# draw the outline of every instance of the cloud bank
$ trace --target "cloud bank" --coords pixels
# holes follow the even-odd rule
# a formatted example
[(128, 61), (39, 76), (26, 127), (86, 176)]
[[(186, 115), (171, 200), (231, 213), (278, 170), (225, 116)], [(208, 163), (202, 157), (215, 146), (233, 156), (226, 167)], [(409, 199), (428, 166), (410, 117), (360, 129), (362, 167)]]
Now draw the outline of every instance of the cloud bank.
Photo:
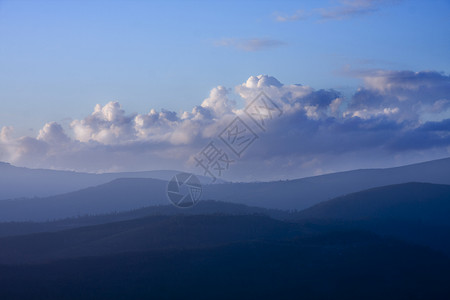
[[(0, 160), (21, 166), (66, 169), (92, 172), (161, 169), (181, 169), (202, 173), (193, 163), (192, 157), (196, 155), (211, 141), (216, 141), (225, 151), (227, 147), (220, 143), (218, 136), (236, 116), (240, 117), (259, 138), (247, 149), (242, 158), (231, 157), (235, 162), (224, 175), (224, 179), (237, 180), (270, 179), (303, 176), (361, 167), (373, 167), (425, 160), (450, 155), (450, 76), (441, 73), (429, 71), (416, 72), (408, 71), (369, 70), (352, 72), (352, 76), (361, 78), (362, 84), (348, 100), (339, 91), (332, 89), (317, 89), (299, 84), (283, 84), (275, 78), (267, 75), (252, 76), (233, 90), (222, 86), (211, 89), (210, 96), (189, 111), (179, 112), (152, 109), (142, 114), (130, 114), (117, 102), (96, 105), (91, 114), (82, 119), (73, 120), (67, 129), (55, 122), (46, 123), (36, 137), (14, 137), (13, 127), (3, 127), (0, 132)], [(267, 120), (267, 130), (263, 131), (243, 111), (261, 92), (265, 93), (281, 111), (282, 115)], [(236, 102), (231, 100), (236, 94), (240, 100)]]

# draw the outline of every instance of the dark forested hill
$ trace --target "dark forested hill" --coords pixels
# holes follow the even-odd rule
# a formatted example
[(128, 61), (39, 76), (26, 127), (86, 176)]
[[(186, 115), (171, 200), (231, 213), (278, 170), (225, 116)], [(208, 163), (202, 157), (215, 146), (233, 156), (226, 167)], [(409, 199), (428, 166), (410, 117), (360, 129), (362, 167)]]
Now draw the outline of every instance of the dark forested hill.
[[(295, 222), (276, 220), (260, 214), (249, 215), (244, 212), (274, 212), (239, 206), (240, 210), (226, 204), (231, 212), (238, 211), (236, 215), (217, 214), (205, 207), (209, 214), (175, 214), (138, 216), (147, 212), (149, 208), (122, 214), (80, 218), (78, 226), (83, 222), (103, 220), (101, 224), (79, 227), (70, 229), (0, 238), (0, 299), (228, 299), (448, 299), (450, 295), (450, 257), (426, 247), (417, 246), (395, 239), (383, 237), (357, 227), (343, 226), (341, 222), (326, 219), (313, 221), (305, 219)], [(223, 203), (205, 202), (213, 207)], [(130, 218), (118, 222), (115, 218)], [(290, 213), (289, 217), (296, 217), (297, 213)]]
[(185, 250), (175, 249), (66, 260), (46, 264), (13, 266), (0, 266), (0, 298), (5, 299), (156, 299), (363, 299), (449, 299), (450, 263), (448, 258), (424, 248), (412, 246), (391, 240), (381, 239), (371, 234), (353, 232), (324, 234), (313, 238), (304, 238), (282, 241), (245, 241), (217, 247)]
[(306, 230), (298, 224), (278, 221), (265, 216), (249, 215), (236, 216), (216, 215), (183, 216), (154, 216), (124, 221), (84, 227), (61, 231), (0, 238), (0, 263), (10, 263), (39, 262), (72, 257), (93, 256), (100, 256), (133, 251), (144, 251), (157, 249), (180, 248), (195, 248), (219, 245), (233, 242), (257, 239), (273, 239), (280, 240), (300, 236)]
[(336, 227), (339, 223), (342, 228), (355, 228), (373, 231), (379, 234), (393, 236), (407, 241), (429, 246), (444, 252), (450, 255), (450, 186), (421, 183), (409, 183), (376, 188), (336, 198), (319, 204), (296, 214), (299, 220), (309, 220), (320, 221), (324, 224), (333, 223)]
[(6, 222), (0, 223), (0, 237), (19, 235), (42, 232), (52, 232), (81, 227), (122, 221), (152, 216), (166, 216), (189, 215), (209, 215), (213, 214), (230, 215), (249, 215), (253, 214), (269, 216), (276, 219), (283, 220), (295, 219), (297, 215), (286, 211), (252, 207), (241, 204), (232, 203), (209, 200), (200, 201), (200, 202), (190, 209), (180, 209), (170, 204), (151, 206), (128, 211), (96, 215), (84, 215), (72, 218), (61, 219), (45, 222)]

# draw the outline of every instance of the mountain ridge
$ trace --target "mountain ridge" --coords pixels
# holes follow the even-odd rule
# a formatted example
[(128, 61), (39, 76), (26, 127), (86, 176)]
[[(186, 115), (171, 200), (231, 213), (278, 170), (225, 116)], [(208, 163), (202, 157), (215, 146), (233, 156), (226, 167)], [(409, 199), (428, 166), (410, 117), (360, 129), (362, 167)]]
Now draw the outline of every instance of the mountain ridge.
[(380, 235), (392, 237), (416, 244), (425, 245), (450, 255), (450, 197), (450, 185), (441, 185), (425, 183), (406, 183), (379, 187), (338, 197), (318, 204), (297, 213), (295, 218), (302, 222), (313, 222), (326, 225), (332, 223), (336, 227), (344, 230), (359, 229), (371, 231)]
[[(5, 200), (19, 198), (42, 197), (47, 197), (77, 191), (89, 187), (107, 183), (120, 178), (145, 178), (158, 179), (168, 181), (175, 175), (182, 172), (174, 170), (162, 170), (129, 172), (107, 173), (89, 173), (63, 170), (35, 169), (15, 166), (9, 163), (0, 162), (0, 200)], [(209, 177), (197, 175), (200, 181), (204, 184), (211, 182)], [(224, 181), (218, 180), (219, 184)]]

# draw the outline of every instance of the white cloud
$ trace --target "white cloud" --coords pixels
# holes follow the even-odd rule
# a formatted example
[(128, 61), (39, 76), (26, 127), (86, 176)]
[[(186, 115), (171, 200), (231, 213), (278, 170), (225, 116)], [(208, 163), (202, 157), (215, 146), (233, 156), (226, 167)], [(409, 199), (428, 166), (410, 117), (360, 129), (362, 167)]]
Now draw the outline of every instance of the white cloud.
[(0, 132), (0, 142), (7, 142), (11, 139), (14, 128), (11, 126), (3, 126)]
[(82, 142), (97, 141), (106, 144), (111, 144), (124, 141), (133, 140), (133, 136), (131, 134), (133, 130), (132, 120), (134, 119), (134, 115), (126, 116), (124, 111), (118, 102), (110, 102), (104, 106), (97, 104), (94, 109), (94, 112), (89, 116), (82, 120), (76, 120), (72, 121), (71, 126), (74, 132), (76, 139)]
[(204, 99), (201, 105), (194, 107), (191, 112), (183, 112), (180, 118), (176, 112), (164, 110), (158, 112), (152, 108), (148, 114), (137, 114), (127, 115), (118, 102), (111, 102), (103, 106), (97, 104), (93, 113), (89, 116), (81, 120), (75, 120), (70, 124), (76, 140), (86, 143), (92, 141), (110, 145), (137, 142), (144, 142), (167, 143), (175, 145), (186, 144), (191, 142), (199, 136), (202, 136), (202, 131), (213, 125), (215, 121), (219, 120), (228, 114), (233, 114), (235, 103), (228, 98), (229, 90), (221, 85), (212, 89), (208, 98)]
[(329, 106), (331, 115), (336, 116), (339, 114), (340, 108), (343, 101), (343, 98), (339, 97), (340, 98), (335, 98), (330, 104)]
[(63, 129), (61, 125), (55, 122), (51, 122), (44, 125), (44, 126), (39, 132), (37, 139), (40, 140), (44, 141), (50, 144), (60, 144), (65, 143), (69, 141), (69, 137), (65, 134)]
[(352, 111), (348, 111), (344, 113), (344, 117), (357, 117), (363, 119), (369, 119), (374, 117), (387, 116), (398, 114), (400, 108), (396, 107), (394, 108), (373, 109), (366, 109), (366, 108), (359, 110)]
[(235, 102), (230, 100), (228, 97), (230, 90), (222, 86), (219, 86), (212, 89), (210, 93), (209, 97), (204, 100), (201, 105), (203, 108), (207, 108), (211, 110), (215, 117), (218, 118), (226, 114), (232, 113), (232, 112), (235, 107)]
[(10, 161), (14, 159), (15, 142), (12, 137), (12, 132), (13, 134), (14, 128), (11, 126), (5, 126), (1, 128), (0, 135), (0, 161)]
[(425, 112), (438, 114), (450, 108), (447, 101), (450, 100), (450, 76), (441, 73), (429, 71), (423, 71), (419, 72), (407, 71), (373, 70), (350, 72), (351, 75), (361, 78), (364, 82), (364, 87), (360, 88), (355, 94), (346, 113), (348, 115), (364, 113), (366, 117), (372, 116), (377, 116), (386, 109), (396, 109), (395, 114), (384, 114), (394, 117), (399, 120), (420, 121), (420, 116)]
[[(235, 87), (235, 91), (242, 101), (236, 103), (230, 99), (233, 90), (220, 86), (212, 89), (208, 97), (190, 111), (183, 112), (179, 115), (174, 111), (150, 109), (148, 113), (138, 114), (129, 113), (117, 102), (96, 105), (91, 114), (82, 119), (74, 120), (66, 130), (58, 123), (50, 122), (43, 126), (36, 138), (30, 137), (13, 138), (13, 127), (3, 127), (0, 132), (0, 159), (19, 165), (44, 168), (73, 169), (83, 171), (116, 170), (183, 169), (188, 167), (189, 158), (197, 153), (221, 132), (235, 116), (241, 116), (257, 132), (260, 137), (233, 169), (232, 174), (234, 179), (245, 178), (252, 169), (262, 178), (279, 174), (309, 175), (301, 172), (307, 161), (317, 161), (313, 170), (329, 170), (333, 158), (347, 159), (354, 164), (355, 157), (360, 157), (362, 161), (371, 155), (391, 157), (393, 153), (412, 153), (416, 150), (425, 153), (424, 149), (440, 149), (445, 154), (450, 143), (449, 137), (441, 132), (450, 131), (450, 122), (425, 123), (419, 118), (424, 112), (431, 114), (450, 108), (449, 101), (443, 95), (450, 95), (450, 77), (443, 74), (432, 72), (386, 71), (368, 71), (353, 74), (363, 79), (364, 84), (350, 99), (346, 99), (336, 90), (316, 90), (310, 87), (297, 84), (284, 84), (272, 76), (265, 75), (251, 76), (243, 83)], [(243, 108), (262, 92), (266, 93), (284, 113), (280, 116), (271, 120), (265, 132), (261, 132), (244, 114)], [(426, 146), (420, 144), (426, 140)], [(347, 166), (342, 162), (341, 167)]]
[(267, 75), (260, 75), (256, 76), (250, 76), (247, 81), (236, 87), (236, 91), (246, 102), (248, 105), (262, 90), (279, 104), (284, 107), (285, 111), (289, 111), (299, 99), (303, 98), (311, 94), (314, 91), (311, 87), (299, 85), (284, 85), (275, 78)]

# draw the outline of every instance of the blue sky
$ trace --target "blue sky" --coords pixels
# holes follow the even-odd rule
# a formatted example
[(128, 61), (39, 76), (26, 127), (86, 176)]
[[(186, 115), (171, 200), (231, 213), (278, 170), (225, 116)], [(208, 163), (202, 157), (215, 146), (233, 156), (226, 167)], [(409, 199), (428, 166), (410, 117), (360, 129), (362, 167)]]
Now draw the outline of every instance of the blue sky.
[[(206, 97), (213, 86), (220, 85), (232, 87), (245, 81), (250, 75), (269, 74), (286, 83), (301, 83), (317, 88), (340, 88), (344, 91), (355, 89), (360, 82), (340, 72), (345, 68), (378, 68), (450, 71), (450, 1), (387, 1), (379, 5), (373, 13), (352, 16), (342, 20), (321, 20), (316, 10), (337, 7), (342, 4), (337, 1), (91, 1), (4, 1), (0, 3), (0, 99), (3, 108), (0, 114), (0, 126), (13, 125), (19, 132), (32, 127), (35, 131), (49, 120), (61, 121), (65, 118), (80, 118), (90, 112), (95, 104), (118, 100), (131, 112), (147, 112), (150, 108), (175, 110), (188, 109)], [(252, 51), (216, 46), (225, 39), (263, 39), (279, 41), (284, 44)], [(299, 10), (304, 10), (305, 19), (289, 22), (276, 22), (276, 16), (292, 16)]]
[[(300, 84), (316, 89), (334, 89), (340, 93), (346, 107), (359, 88), (373, 81), (361, 75), (366, 71), (431, 71), (447, 76), (450, 72), (450, 1), (331, 0), (327, 1), (60, 1), (16, 1), (0, 0), (0, 127), (14, 127), (10, 134), (16, 138), (27, 136), (35, 139), (45, 124), (53, 121), (59, 123), (71, 139), (76, 134), (71, 132), (75, 120), (82, 120), (91, 114), (96, 104), (104, 106), (113, 101), (118, 101), (127, 114), (147, 114), (151, 109), (175, 111), (180, 115), (198, 105), (208, 98), (211, 90), (220, 85), (230, 89), (229, 98), (237, 102), (237, 107), (243, 107), (245, 100), (232, 91), (250, 77), (263, 74), (272, 76), (285, 85)], [(449, 116), (446, 111), (441, 111), (439, 117), (422, 114), (422, 119), (439, 120)]]

